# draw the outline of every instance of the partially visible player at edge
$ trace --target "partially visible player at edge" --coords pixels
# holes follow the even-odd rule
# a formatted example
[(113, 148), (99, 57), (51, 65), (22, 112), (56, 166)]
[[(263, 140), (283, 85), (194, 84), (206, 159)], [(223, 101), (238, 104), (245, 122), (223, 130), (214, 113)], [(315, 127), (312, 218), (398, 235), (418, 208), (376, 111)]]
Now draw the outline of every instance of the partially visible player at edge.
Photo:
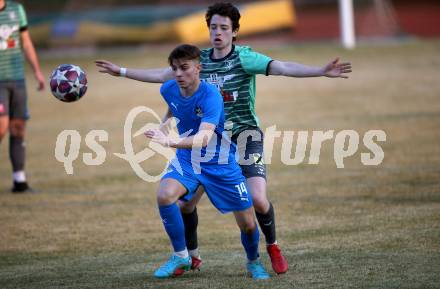
[[(268, 199), (266, 192), (266, 168), (263, 162), (263, 136), (255, 110), (255, 79), (257, 74), (270, 75), (278, 75), (292, 77), (313, 77), (348, 78), (345, 74), (351, 72), (351, 64), (347, 62), (340, 63), (338, 57), (322, 67), (309, 66), (293, 62), (278, 61), (262, 54), (252, 51), (248, 46), (239, 46), (234, 44), (240, 27), (239, 23), (240, 15), (239, 10), (230, 3), (216, 3), (208, 8), (205, 16), (209, 31), (210, 41), (212, 48), (202, 50), (201, 62), (202, 64), (201, 79), (217, 86), (224, 98), (226, 120), (232, 123), (232, 140), (245, 150), (239, 150), (240, 159), (248, 159), (251, 155), (255, 160), (253, 164), (241, 166), (252, 196), (257, 218), (262, 231), (265, 236), (267, 247), (274, 271), (279, 274), (285, 273), (288, 269), (288, 262), (282, 254), (276, 238), (274, 207)], [(122, 68), (106, 60), (95, 61), (101, 72), (116, 76), (122, 76), (139, 81), (160, 83), (172, 78), (172, 72), (169, 68), (153, 69), (132, 69)], [(190, 203), (182, 204), (181, 208), (186, 232), (187, 245), (193, 258), (193, 268), (198, 268), (201, 264), (197, 241), (197, 227), (198, 219), (196, 205), (204, 191), (199, 190), (198, 194)], [(248, 137), (244, 139), (239, 138), (241, 132), (257, 135), (257, 138)], [(184, 273), (180, 270), (177, 274)]]
[(24, 141), (26, 122), (29, 117), (27, 103), (27, 96), (25, 82), (25, 76), (23, 56), (23, 51), (31, 66), (38, 84), (38, 90), (43, 90), (45, 85), (45, 80), (40, 68), (37, 55), (32, 42), (28, 29), (28, 25), (25, 11), (22, 5), (12, 1), (0, 0), (0, 24), (1, 28), (0, 41), (0, 143), (9, 130), (10, 135), (9, 140), (9, 153), (13, 171), (13, 183), (12, 192), (17, 193), (21, 193), (31, 191), (26, 180), (25, 170), (25, 145)]
[[(204, 187), (211, 202), (222, 213), (233, 212), (241, 232), (241, 240), (247, 255), (247, 269), (254, 279), (267, 279), (269, 276), (260, 262), (258, 253), (259, 233), (253, 213), (252, 200), (248, 194), (246, 180), (242, 174), (239, 166), (235, 160), (235, 145), (222, 136), (224, 129), (224, 113), (222, 97), (216, 87), (200, 80), (199, 73), (201, 69), (200, 60), (200, 51), (197, 47), (190, 45), (180, 45), (173, 50), (169, 56), (169, 63), (175, 75), (175, 79), (167, 81), (161, 86), (161, 93), (168, 106), (168, 115), (172, 115), (179, 120), (177, 126), (180, 138), (176, 139), (172, 138), (159, 129), (148, 130), (145, 135), (153, 141), (165, 146), (177, 148), (176, 157), (169, 165), (167, 173), (162, 177), (157, 194), (157, 199), (159, 211), (164, 226), (174, 249), (174, 253), (169, 260), (157, 269), (154, 274), (156, 278), (165, 278), (172, 277), (177, 269), (183, 270), (191, 268), (192, 262), (186, 246), (184, 226), (182, 216), (176, 201), (188, 202), (195, 194), (199, 185)], [(221, 156), (227, 156), (227, 164), (221, 164)], [(213, 157), (208, 160), (203, 156), (209, 155)], [(199, 166), (199, 173), (193, 166)], [(230, 142), (224, 147), (224, 141)], [(228, 154), (224, 153), (227, 148)]]

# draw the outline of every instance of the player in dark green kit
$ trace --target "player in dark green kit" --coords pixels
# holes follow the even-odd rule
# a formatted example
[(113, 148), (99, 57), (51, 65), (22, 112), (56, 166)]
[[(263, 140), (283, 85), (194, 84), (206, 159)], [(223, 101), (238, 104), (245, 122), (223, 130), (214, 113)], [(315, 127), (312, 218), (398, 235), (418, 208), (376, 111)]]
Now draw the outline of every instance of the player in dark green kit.
[[(276, 237), (274, 208), (266, 196), (266, 169), (263, 159), (263, 137), (255, 111), (255, 79), (257, 74), (270, 75), (280, 75), (292, 77), (315, 77), (322, 76), (348, 78), (343, 74), (351, 72), (351, 63), (339, 63), (339, 59), (334, 60), (322, 67), (314, 67), (292, 62), (285, 62), (274, 60), (267, 56), (253, 51), (248, 47), (233, 45), (239, 29), (240, 13), (236, 7), (229, 3), (218, 3), (209, 7), (206, 14), (206, 19), (210, 34), (210, 40), (212, 48), (203, 50), (201, 56), (202, 70), (200, 74), (201, 79), (217, 86), (223, 96), (226, 119), (225, 128), (232, 130), (232, 140), (237, 144), (239, 152), (241, 169), (245, 177), (252, 196), (258, 222), (266, 239), (267, 249), (274, 271), (278, 274), (285, 273), (288, 269), (288, 264), (277, 243)], [(197, 227), (198, 219), (196, 206), (204, 191), (199, 189), (198, 194), (189, 202), (181, 206), (182, 215), (185, 225), (185, 234), (188, 249), (193, 261), (193, 269), (200, 267), (201, 263), (197, 242)], [(97, 64), (101, 71), (115, 76), (123, 76), (136, 80), (147, 82), (163, 82), (173, 77), (170, 69), (132, 69), (122, 68), (110, 62), (100, 59)], [(175, 275), (180, 275), (184, 271), (177, 271)], [(244, 162), (251, 159), (251, 163)]]
[(232, 131), (232, 136), (238, 136), (239, 133), (250, 128), (254, 129), (259, 126), (257, 117), (255, 111), (255, 74), (267, 74), (268, 67), (272, 59), (262, 54), (257, 53), (253, 51), (248, 47), (233, 45), (229, 54), (220, 59), (213, 58), (213, 49), (208, 49), (202, 50), (201, 61), (203, 65), (203, 69), (201, 73), (201, 79), (217, 86), (223, 96), (225, 107), (225, 112), (228, 117), (228, 121), (233, 124)]
[(25, 147), (24, 138), (26, 121), (29, 117), (27, 105), (27, 97), (25, 83), (25, 77), (23, 56), (23, 52), (33, 69), (35, 77), (38, 83), (38, 90), (44, 89), (45, 80), (40, 68), (36, 53), (28, 31), (26, 15), (23, 6), (13, 1), (8, 1), (0, 0), (0, 143), (6, 135), (9, 129), (10, 134), (9, 145), (9, 152), (13, 170), (13, 185), (12, 192), (19, 193), (30, 191), (25, 174)]

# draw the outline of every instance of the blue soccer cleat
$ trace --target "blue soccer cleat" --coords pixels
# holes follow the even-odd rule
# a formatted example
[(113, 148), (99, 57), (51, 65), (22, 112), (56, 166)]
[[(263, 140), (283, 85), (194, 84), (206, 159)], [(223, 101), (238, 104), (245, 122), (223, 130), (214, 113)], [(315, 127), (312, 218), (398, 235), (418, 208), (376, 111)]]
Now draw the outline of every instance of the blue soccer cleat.
[(174, 272), (178, 269), (189, 270), (191, 267), (192, 261), (191, 263), (191, 258), (189, 255), (187, 258), (183, 258), (173, 254), (169, 259), (169, 260), (162, 265), (155, 271), (154, 276), (158, 278), (168, 278), (173, 276)]
[(269, 274), (268, 274), (259, 260), (254, 260), (256, 261), (248, 262), (246, 266), (248, 271), (252, 276), (253, 279), (258, 280), (268, 279), (269, 278)]

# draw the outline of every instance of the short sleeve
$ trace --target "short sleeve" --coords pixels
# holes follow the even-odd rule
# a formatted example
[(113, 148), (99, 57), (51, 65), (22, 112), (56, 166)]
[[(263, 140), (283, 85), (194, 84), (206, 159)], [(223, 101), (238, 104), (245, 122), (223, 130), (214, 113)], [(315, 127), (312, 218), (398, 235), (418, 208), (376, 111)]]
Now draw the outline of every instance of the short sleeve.
[(23, 30), (27, 28), (28, 24), (25, 10), (24, 9), (23, 5), (19, 4), (18, 3), (18, 8), (20, 23), (20, 30)]
[(203, 98), (201, 104), (200, 102), (202, 113), (203, 111), (203, 116), (200, 122), (205, 122), (210, 123), (218, 127), (223, 110), (223, 100), (217, 88), (209, 84), (205, 84), (207, 85), (207, 95)]
[(248, 47), (242, 47), (239, 53), (241, 64), (246, 73), (251, 74), (261, 74), (268, 75), (268, 66), (273, 59), (263, 54), (254, 51)]
[(160, 88), (160, 92), (163, 97), (166, 101), (169, 99), (173, 92), (173, 86), (175, 82), (174, 80), (168, 80), (162, 84)]

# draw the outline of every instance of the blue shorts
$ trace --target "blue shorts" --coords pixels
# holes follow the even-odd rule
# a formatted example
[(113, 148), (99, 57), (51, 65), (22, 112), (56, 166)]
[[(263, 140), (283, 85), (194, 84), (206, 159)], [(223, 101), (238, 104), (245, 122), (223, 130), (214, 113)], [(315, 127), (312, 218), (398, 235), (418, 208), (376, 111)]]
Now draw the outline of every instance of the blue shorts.
[(168, 168), (168, 172), (161, 179), (171, 178), (177, 180), (187, 189), (187, 193), (181, 197), (182, 202), (191, 200), (200, 185), (203, 186), (212, 204), (222, 213), (245, 210), (252, 207), (252, 199), (248, 191), (245, 179), (238, 164), (234, 162), (229, 164), (202, 164), (201, 173), (197, 174), (192, 167), (191, 162), (182, 160), (178, 160), (181, 168), (176, 169), (176, 165), (170, 164)]

